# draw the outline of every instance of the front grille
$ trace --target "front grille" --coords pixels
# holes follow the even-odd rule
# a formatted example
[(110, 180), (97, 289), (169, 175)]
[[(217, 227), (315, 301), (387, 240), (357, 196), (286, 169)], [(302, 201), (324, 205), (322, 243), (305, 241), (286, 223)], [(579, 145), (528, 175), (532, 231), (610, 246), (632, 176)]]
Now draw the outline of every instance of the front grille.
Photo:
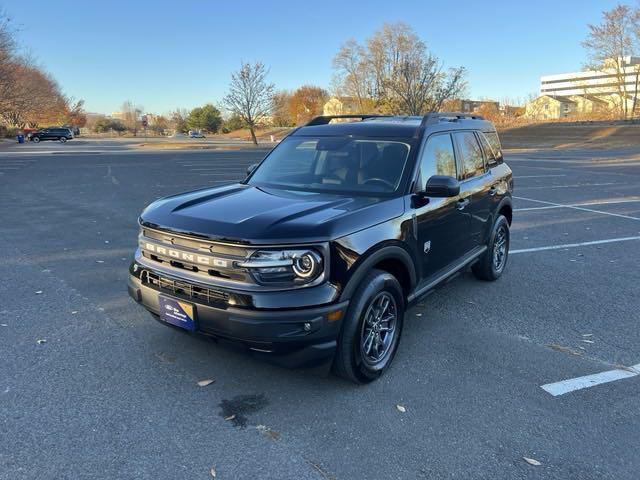
[(147, 270), (143, 270), (140, 275), (140, 279), (142, 284), (163, 292), (171, 293), (172, 295), (195, 301), (201, 303), (205, 303), (219, 307), (227, 308), (229, 295), (222, 291), (205, 287), (201, 287), (190, 283), (162, 276)]
[(195, 238), (182, 236), (169, 232), (160, 231), (142, 228), (139, 237), (139, 243), (141, 255), (151, 262), (162, 264), (163, 267), (186, 271), (203, 277), (204, 282), (213, 277), (221, 280), (245, 284), (255, 283), (247, 269), (238, 267), (237, 264), (246, 261), (252, 254), (254, 250), (239, 246), (227, 245)]

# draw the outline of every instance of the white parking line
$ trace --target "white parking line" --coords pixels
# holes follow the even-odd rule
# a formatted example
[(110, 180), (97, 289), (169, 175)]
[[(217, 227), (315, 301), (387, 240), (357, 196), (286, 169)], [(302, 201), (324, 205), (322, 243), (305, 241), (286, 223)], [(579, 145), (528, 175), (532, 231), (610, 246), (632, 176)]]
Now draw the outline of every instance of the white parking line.
[(633, 220), (640, 221), (640, 218), (627, 215), (601, 211), (582, 207), (565, 204), (559, 204), (557, 203), (539, 200), (523, 197), (514, 196), (514, 198), (527, 201), (535, 202), (558, 207), (563, 207), (583, 211), (605, 215), (628, 219)]
[(542, 189), (563, 188), (575, 188), (588, 187), (599, 186), (618, 185), (622, 185), (615, 182), (607, 182), (605, 183), (586, 183), (580, 184), (558, 185), (531, 186), (521, 186), (517, 189)]
[(520, 179), (537, 178), (556, 177), (564, 177), (567, 175), (565, 174), (550, 174), (548, 175), (529, 175), (519, 176), (515, 176), (515, 179)]
[(589, 206), (606, 205), (610, 205), (628, 203), (636, 203), (640, 202), (640, 198), (632, 198), (628, 199), (612, 200), (592, 201), (586, 202), (573, 204), (561, 205), (562, 204), (555, 205), (536, 207), (529, 207), (516, 209), (513, 211), (519, 212), (528, 211), (543, 210), (563, 208), (580, 207)]
[(200, 176), (221, 176), (225, 177), (236, 178), (239, 176), (243, 176), (242, 174), (237, 172), (235, 173), (231, 172), (233, 173), (199, 173)]
[(585, 242), (566, 244), (521, 249), (509, 250), (509, 254), (515, 254), (535, 252), (549, 250), (554, 250), (572, 248), (580, 247), (585, 246), (596, 245), (629, 241), (640, 240), (640, 236), (633, 236), (631, 237), (624, 237), (609, 239)]
[(617, 369), (606, 371), (601, 373), (584, 376), (543, 385), (540, 387), (554, 396), (558, 396), (575, 391), (614, 381), (622, 379), (629, 378), (640, 375), (640, 363), (626, 369)]

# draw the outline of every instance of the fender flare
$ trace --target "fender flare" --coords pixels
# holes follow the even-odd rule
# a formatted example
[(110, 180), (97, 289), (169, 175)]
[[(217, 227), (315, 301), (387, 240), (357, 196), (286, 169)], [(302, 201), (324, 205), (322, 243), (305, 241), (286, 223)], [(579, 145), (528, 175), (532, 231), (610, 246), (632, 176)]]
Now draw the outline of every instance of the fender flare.
[(356, 266), (353, 274), (345, 286), (341, 294), (340, 301), (347, 300), (351, 298), (368, 272), (372, 270), (375, 265), (381, 261), (391, 259), (400, 261), (405, 267), (409, 274), (411, 284), (409, 290), (412, 291), (416, 285), (417, 277), (415, 266), (412, 257), (404, 248), (394, 245), (388, 245), (380, 248), (367, 255), (365, 259), (360, 264)]
[(495, 210), (494, 214), (494, 218), (492, 224), (495, 223), (497, 216), (500, 211), (504, 206), (508, 206), (510, 207), (512, 212), (513, 212), (513, 205), (512, 198), (509, 196), (505, 196), (500, 202)]

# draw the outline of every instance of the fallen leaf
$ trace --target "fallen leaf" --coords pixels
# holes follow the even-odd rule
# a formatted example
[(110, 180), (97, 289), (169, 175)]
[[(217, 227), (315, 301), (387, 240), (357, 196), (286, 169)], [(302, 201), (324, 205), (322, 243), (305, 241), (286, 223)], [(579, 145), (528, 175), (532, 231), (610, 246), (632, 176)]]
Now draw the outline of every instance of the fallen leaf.
[(75, 314), (79, 313), (76, 311), (72, 311), (71, 314), (75, 315)]
[(592, 344), (594, 343), (594, 341), (585, 339), (580, 340), (585, 343)]
[(419, 313), (414, 314), (419, 317), (422, 316), (422, 315), (423, 314)]
[(406, 407), (402, 406), (404, 405), (397, 404), (396, 407), (399, 412), (404, 413), (406, 412)]
[(233, 414), (224, 418), (225, 421), (230, 421), (235, 419), (236, 418), (236, 414)]
[(36, 343), (38, 344), (42, 344), (46, 343), (46, 339), (37, 339)]
[(35, 294), (38, 295), (43, 293), (43, 291), (39, 290), (40, 291), (36, 291)]
[(107, 240), (104, 241), (105, 244), (109, 244), (110, 242)]
[(216, 471), (214, 467), (211, 467), (210, 472), (212, 478), (216, 478)]
[(96, 264), (97, 263), (101, 264), (105, 262), (102, 260), (96, 260)]
[(590, 337), (594, 335), (591, 333), (587, 334), (582, 334), (583, 337)]
[(271, 429), (268, 427), (264, 425), (258, 425), (257, 424), (256, 429), (266, 437), (272, 440), (278, 440), (280, 437), (280, 433)]
[(197, 382), (197, 384), (198, 386), (203, 387), (207, 386), (215, 382), (215, 380), (213, 379), (205, 379)]
[(0, 323), (0, 327), (8, 327), (8, 324), (6, 324), (2, 323), (1, 325)]
[(578, 356), (582, 355), (582, 353), (572, 350), (571, 348), (556, 344), (552, 344), (548, 346), (557, 351), (573, 355)]
[(523, 458), (524, 462), (525, 461), (529, 464), (535, 466), (539, 466), (543, 464), (537, 460), (532, 458), (524, 457)]

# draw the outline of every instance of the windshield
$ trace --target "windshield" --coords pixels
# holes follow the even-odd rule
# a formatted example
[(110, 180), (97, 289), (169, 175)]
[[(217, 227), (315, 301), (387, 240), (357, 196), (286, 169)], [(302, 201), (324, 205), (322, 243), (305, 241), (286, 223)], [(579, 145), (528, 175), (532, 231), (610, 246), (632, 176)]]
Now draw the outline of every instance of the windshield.
[(396, 191), (400, 184), (410, 148), (408, 144), (396, 141), (368, 139), (356, 139), (349, 137), (303, 137), (293, 136), (285, 139), (261, 164), (248, 181), (250, 185), (346, 193), (390, 193)]

